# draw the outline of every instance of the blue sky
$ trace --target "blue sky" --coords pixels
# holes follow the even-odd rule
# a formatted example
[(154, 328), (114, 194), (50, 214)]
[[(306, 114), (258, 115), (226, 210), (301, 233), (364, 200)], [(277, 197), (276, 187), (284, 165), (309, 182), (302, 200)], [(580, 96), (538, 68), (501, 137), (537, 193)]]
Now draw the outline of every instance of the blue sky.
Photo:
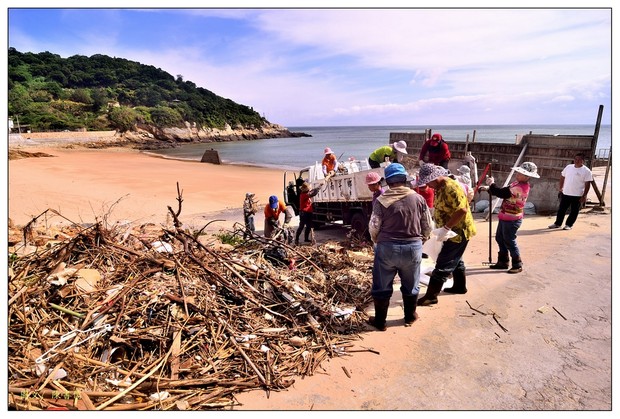
[[(272, 122), (287, 126), (363, 125), (536, 124), (595, 123), (599, 104), (605, 106), (603, 123), (611, 123), (611, 9), (539, 9), (496, 9), (480, 8), (458, 9), (370, 9), (182, 8), (142, 9), (97, 8), (85, 9), (35, 9), (26, 2), (7, 6), (7, 44), (21, 52), (51, 52), (62, 56), (103, 54), (148, 64), (191, 81), (219, 95), (254, 108)], [(610, 6), (612, 2), (593, 2), (594, 6)], [(123, 7), (114, 2), (106, 2), (106, 7)]]

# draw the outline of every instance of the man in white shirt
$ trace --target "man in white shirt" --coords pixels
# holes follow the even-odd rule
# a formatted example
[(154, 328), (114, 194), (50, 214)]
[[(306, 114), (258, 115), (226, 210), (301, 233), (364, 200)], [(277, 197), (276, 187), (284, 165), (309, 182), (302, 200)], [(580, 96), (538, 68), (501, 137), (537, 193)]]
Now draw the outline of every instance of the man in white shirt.
[(570, 230), (575, 222), (580, 210), (585, 203), (590, 187), (590, 182), (594, 180), (590, 169), (584, 165), (584, 157), (582, 153), (577, 153), (574, 158), (574, 164), (570, 164), (565, 167), (562, 172), (559, 187), (561, 195), (561, 199), (556, 218), (554, 224), (548, 225), (550, 229), (560, 228), (564, 219), (566, 213), (569, 208), (571, 208), (563, 230)]

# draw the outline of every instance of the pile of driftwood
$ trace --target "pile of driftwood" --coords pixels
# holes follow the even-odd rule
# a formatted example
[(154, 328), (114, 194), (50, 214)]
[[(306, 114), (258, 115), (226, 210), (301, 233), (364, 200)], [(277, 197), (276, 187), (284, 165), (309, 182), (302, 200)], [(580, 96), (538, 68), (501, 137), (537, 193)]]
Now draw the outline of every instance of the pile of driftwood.
[(295, 247), (256, 235), (244, 240), (241, 226), (225, 233), (234, 245), (223, 245), (216, 235), (207, 235), (182, 228), (176, 216), (173, 228), (147, 224), (139, 226), (116, 224), (110, 227), (103, 222), (88, 226), (72, 223), (56, 230), (37, 227), (41, 215), (20, 231), (24, 237), (10, 248), (8, 296), (8, 360), (9, 410), (69, 409), (90, 410), (181, 410), (230, 409), (237, 405), (234, 394), (252, 389), (277, 390), (288, 388), (298, 376), (312, 375), (325, 359), (346, 354), (365, 328), (363, 308), (370, 302), (371, 264), (369, 249), (352, 249), (350, 242)]

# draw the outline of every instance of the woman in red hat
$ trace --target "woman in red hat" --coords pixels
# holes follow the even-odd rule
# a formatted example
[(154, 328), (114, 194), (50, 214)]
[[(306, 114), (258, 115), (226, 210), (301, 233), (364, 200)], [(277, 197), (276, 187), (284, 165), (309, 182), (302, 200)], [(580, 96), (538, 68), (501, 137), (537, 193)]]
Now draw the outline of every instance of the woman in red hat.
[(451, 156), (448, 145), (439, 133), (435, 133), (429, 140), (424, 143), (420, 151), (419, 160), (428, 163), (432, 163), (448, 170), (448, 163), (451, 158)]

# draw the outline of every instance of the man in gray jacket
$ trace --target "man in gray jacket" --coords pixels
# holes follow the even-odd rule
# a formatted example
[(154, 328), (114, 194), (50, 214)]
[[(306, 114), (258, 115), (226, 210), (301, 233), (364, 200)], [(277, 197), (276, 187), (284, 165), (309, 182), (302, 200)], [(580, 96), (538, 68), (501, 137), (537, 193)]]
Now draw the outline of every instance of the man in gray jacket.
[(389, 188), (383, 195), (379, 196), (374, 204), (369, 226), (369, 232), (375, 245), (375, 253), (373, 269), (373, 282), (371, 292), (374, 304), (375, 316), (369, 318), (368, 323), (382, 331), (386, 330), (386, 319), (390, 301), (393, 291), (393, 281), (397, 273), (402, 283), (400, 289), (403, 299), (405, 325), (410, 326), (418, 317), (416, 310), (419, 287), (420, 266), (422, 259), (422, 243), (430, 237), (431, 227), (431, 216), (424, 198), (407, 186), (409, 179), (404, 167), (398, 163), (393, 163), (385, 168), (385, 179)]

